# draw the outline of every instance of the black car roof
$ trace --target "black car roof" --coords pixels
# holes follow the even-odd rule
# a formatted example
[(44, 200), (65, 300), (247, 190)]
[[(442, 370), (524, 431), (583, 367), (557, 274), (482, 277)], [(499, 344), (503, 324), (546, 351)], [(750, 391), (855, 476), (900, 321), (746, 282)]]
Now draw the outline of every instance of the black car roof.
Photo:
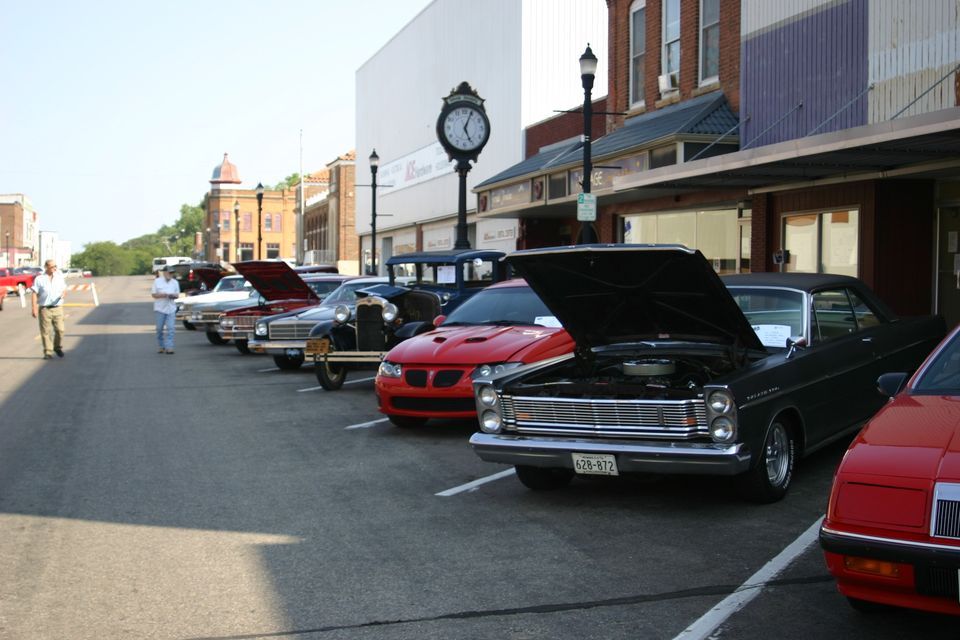
[(425, 263), (446, 263), (463, 261), (478, 258), (498, 258), (504, 256), (505, 252), (494, 250), (462, 249), (455, 249), (446, 251), (440, 251), (418, 252), (395, 255), (387, 260), (387, 265), (399, 264), (412, 262)]
[(761, 272), (758, 273), (722, 275), (721, 280), (728, 286), (759, 286), (786, 287), (808, 291), (830, 287), (839, 286), (865, 288), (864, 283), (858, 279), (850, 276), (834, 274), (802, 273)]

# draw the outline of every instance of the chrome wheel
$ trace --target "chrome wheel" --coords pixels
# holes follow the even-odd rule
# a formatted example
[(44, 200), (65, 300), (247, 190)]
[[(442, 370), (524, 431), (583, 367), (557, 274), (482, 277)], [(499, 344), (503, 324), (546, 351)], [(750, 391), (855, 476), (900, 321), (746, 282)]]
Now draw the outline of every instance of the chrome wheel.
[(790, 469), (792, 456), (789, 450), (789, 437), (783, 423), (773, 423), (765, 445), (765, 462), (768, 479), (771, 486), (776, 487), (783, 485)]

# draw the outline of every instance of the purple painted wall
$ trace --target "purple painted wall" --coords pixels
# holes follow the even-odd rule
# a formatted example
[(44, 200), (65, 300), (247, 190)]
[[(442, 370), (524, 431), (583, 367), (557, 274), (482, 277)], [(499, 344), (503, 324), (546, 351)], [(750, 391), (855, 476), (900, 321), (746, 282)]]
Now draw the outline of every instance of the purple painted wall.
[[(846, 0), (810, 15), (788, 22), (777, 28), (751, 36), (741, 42), (740, 110), (741, 124), (741, 148), (750, 148), (803, 137), (815, 129), (817, 134), (867, 124), (867, 94), (860, 95), (868, 84), (868, 0)], [(816, 128), (855, 98), (858, 98), (826, 124)], [(801, 101), (803, 106), (787, 115)]]

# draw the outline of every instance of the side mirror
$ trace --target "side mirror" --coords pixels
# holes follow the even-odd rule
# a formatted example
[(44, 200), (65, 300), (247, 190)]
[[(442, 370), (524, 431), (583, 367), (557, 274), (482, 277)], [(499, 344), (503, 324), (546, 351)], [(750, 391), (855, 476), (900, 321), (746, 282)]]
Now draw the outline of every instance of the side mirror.
[(786, 339), (786, 346), (787, 350), (786, 358), (788, 359), (792, 357), (798, 349), (805, 348), (807, 345), (807, 341), (805, 337), (799, 336), (793, 336)]
[(258, 299), (258, 306), (266, 306), (268, 302), (265, 297), (261, 295)]
[(877, 381), (877, 387), (879, 392), (888, 398), (892, 398), (898, 394), (903, 388), (908, 378), (908, 374), (903, 372), (896, 372), (894, 373), (887, 373), (880, 376)]
[(436, 327), (440, 326), (445, 320), (446, 316), (442, 314), (436, 316), (432, 322), (433, 326)]

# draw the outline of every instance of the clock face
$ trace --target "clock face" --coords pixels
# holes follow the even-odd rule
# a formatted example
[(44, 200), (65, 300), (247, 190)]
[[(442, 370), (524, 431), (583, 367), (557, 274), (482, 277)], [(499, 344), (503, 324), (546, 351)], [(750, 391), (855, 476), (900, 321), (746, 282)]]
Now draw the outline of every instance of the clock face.
[(461, 106), (450, 111), (443, 120), (443, 133), (450, 146), (456, 149), (464, 151), (472, 151), (481, 147), (485, 143), (488, 132), (486, 117), (476, 108), (469, 106)]

